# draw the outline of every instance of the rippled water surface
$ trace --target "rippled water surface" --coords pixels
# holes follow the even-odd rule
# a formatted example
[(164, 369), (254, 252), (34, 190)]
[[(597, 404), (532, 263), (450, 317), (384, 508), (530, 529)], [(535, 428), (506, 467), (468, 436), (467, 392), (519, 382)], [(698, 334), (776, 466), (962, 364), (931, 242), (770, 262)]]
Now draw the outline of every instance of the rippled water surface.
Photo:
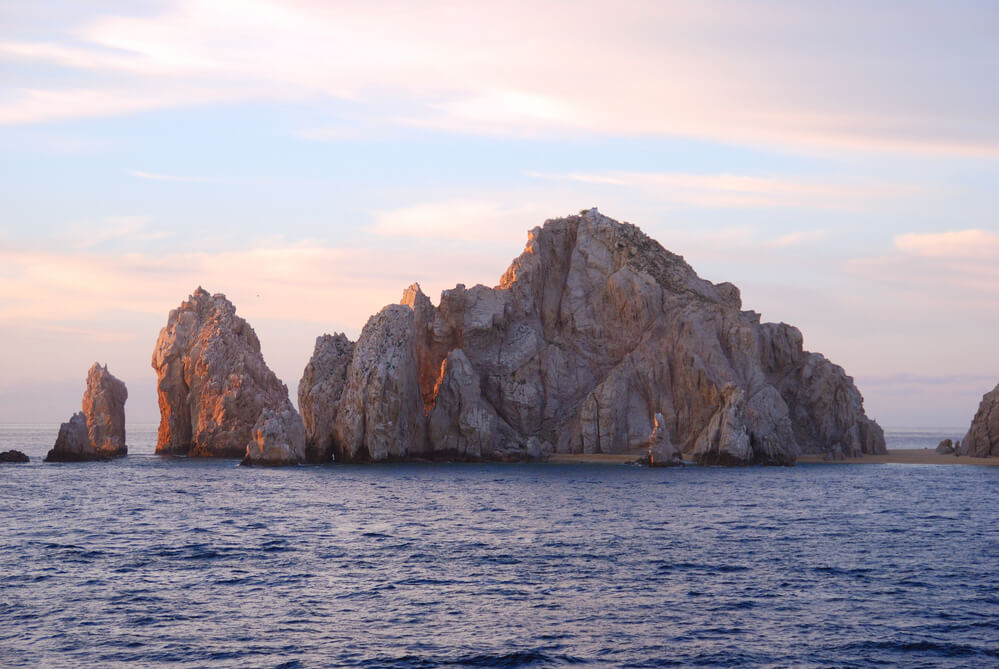
[(277, 470), (238, 468), (235, 461), (164, 459), (150, 455), (153, 430), (129, 428), (133, 455), (110, 463), (41, 464), (56, 428), (8, 427), (0, 429), (0, 450), (19, 446), (33, 457), (28, 465), (0, 465), (0, 664), (7, 666), (183, 665), (196, 666), (615, 666), (999, 666), (999, 467), (807, 464), (793, 468), (692, 468), (657, 470), (621, 465), (402, 465), (306, 467)]

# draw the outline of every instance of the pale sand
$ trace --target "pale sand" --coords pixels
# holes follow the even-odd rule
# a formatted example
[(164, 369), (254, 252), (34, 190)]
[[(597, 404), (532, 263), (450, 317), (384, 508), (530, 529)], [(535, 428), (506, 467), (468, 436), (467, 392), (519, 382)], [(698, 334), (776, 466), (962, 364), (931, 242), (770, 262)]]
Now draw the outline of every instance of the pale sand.
[(574, 463), (632, 463), (647, 454), (646, 450), (629, 453), (613, 454), (571, 454), (557, 453), (550, 456), (547, 462), (559, 464)]
[[(803, 455), (798, 458), (798, 463), (851, 464), (922, 464), (999, 466), (999, 457), (976, 458), (978, 457), (948, 455), (936, 453), (934, 449), (898, 449), (889, 451), (884, 455), (866, 455), (856, 458), (841, 460), (824, 460), (822, 455)], [(614, 454), (554, 454), (546, 462), (557, 464), (578, 463), (633, 463), (644, 455), (646, 451), (634, 451), (630, 453)]]
[(898, 449), (889, 451), (884, 455), (866, 455), (856, 458), (834, 461), (827, 461), (820, 455), (803, 455), (798, 458), (798, 463), (860, 464), (928, 464), (951, 465), (976, 465), (999, 466), (999, 457), (988, 457), (984, 458), (965, 456), (958, 456), (937, 453), (934, 449)]

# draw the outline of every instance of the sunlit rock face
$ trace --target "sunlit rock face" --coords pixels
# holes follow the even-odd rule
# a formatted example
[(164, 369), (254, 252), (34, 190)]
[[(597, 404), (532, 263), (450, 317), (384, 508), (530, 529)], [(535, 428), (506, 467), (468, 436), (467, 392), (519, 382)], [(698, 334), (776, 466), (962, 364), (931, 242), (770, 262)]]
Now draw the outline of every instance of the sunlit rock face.
[(287, 406), (279, 412), (267, 407), (262, 410), (251, 431), (251, 439), (241, 464), (261, 466), (283, 466), (299, 464), (304, 461), (305, 432), (303, 422), (299, 414), (290, 406)]
[[(330, 429), (328, 412), (305, 417), (310, 448), (323, 449), (328, 442), (339, 460), (378, 460), (401, 457), (476, 459), (515, 459), (551, 453), (616, 453), (649, 449), (650, 437), (703, 464), (792, 464), (799, 453), (820, 453), (840, 457), (885, 451), (883, 431), (864, 414), (861, 395), (845, 372), (819, 354), (803, 351), (801, 332), (786, 324), (761, 324), (758, 313), (742, 311), (739, 290), (730, 283), (714, 284), (699, 278), (682, 258), (668, 251), (633, 225), (619, 223), (594, 211), (551, 221), (529, 233), (526, 251), (512, 263), (496, 288), (459, 286), (444, 292), (436, 308), (415, 284), (405, 291), (401, 304), (388, 306), (369, 320), (353, 350), (342, 388), (334, 383), (335, 400), (312, 403), (326, 407), (336, 404)], [(305, 377), (336, 376), (344, 357), (337, 355), (327, 364), (314, 356)]]
[(95, 362), (88, 372), (86, 388), (82, 402), (82, 411), (73, 415), (69, 421), (61, 425), (55, 445), (46, 456), (45, 461), (80, 461), (108, 459), (127, 455), (124, 406), (128, 396), (125, 384), (110, 373), (106, 367)]
[[(169, 314), (167, 325), (161, 331), (151, 361), (158, 378), (157, 390), (161, 415), (156, 453), (210, 457), (247, 457), (250, 461), (270, 459), (261, 450), (262, 445), (283, 443), (272, 414), (264, 438), (253, 431), (265, 408), (280, 416), (291, 413), (300, 421), (288, 397), (287, 388), (267, 366), (261, 354), (259, 340), (250, 325), (236, 314), (236, 308), (221, 294), (212, 295), (199, 287), (189, 298)], [(304, 431), (290, 426), (286, 430), (288, 453), (298, 455), (283, 464), (299, 463), (304, 456)]]
[(967, 433), (956, 449), (958, 454), (980, 457), (999, 456), (999, 384), (993, 390), (984, 395), (976, 414)]
[(654, 416), (652, 432), (649, 437), (648, 451), (643, 461), (647, 466), (658, 467), (664, 467), (682, 464), (680, 453), (676, 449), (670, 440), (669, 433), (665, 423), (665, 418), (660, 412)]

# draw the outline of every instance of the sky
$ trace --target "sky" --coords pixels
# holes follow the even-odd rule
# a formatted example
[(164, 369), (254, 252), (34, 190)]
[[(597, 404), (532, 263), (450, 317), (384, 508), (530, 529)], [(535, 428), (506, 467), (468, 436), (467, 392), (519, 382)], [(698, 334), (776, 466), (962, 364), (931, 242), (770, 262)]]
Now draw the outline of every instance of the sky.
[(968, 426), (982, 396), (999, 382), (999, 93), (999, 4), (992, 2), (590, 2), (347, 2), (235, 0), (36, 1), (0, 8), (0, 422), (59, 422), (78, 409), (88, 367), (98, 360), (129, 385), (128, 421), (158, 421), (151, 354), (168, 314), (198, 286), (227, 295), (258, 333), (266, 359), (293, 395), (318, 334), (342, 330), (355, 339), (368, 318), (417, 280), (432, 299), (456, 283), (495, 285), (537, 224), (596, 205), (605, 215), (635, 223), (713, 282), (730, 281), (741, 287), (744, 307), (801, 328), (807, 349), (821, 352), (856, 379), (870, 415), (886, 427)]

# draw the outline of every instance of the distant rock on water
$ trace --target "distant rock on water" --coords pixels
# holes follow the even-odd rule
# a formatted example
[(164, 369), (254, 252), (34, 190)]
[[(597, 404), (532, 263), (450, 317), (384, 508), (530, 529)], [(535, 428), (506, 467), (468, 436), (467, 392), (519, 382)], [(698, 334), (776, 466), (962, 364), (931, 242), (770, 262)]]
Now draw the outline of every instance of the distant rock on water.
[(88, 372), (86, 389), (82, 401), (82, 411), (73, 415), (69, 421), (61, 425), (56, 442), (45, 458), (45, 462), (103, 460), (127, 455), (124, 406), (128, 396), (125, 384), (111, 374), (105, 366), (95, 363)]
[(10, 450), (8, 451), (0, 452), (0, 463), (26, 463), (30, 462), (30, 458), (23, 452), (16, 450)]
[(957, 454), (979, 457), (999, 456), (999, 384), (993, 390), (984, 395), (977, 412), (966, 435), (957, 448)]
[(321, 337), (298, 388), (309, 453), (316, 460), (366, 461), (401, 458), (522, 459), (560, 453), (617, 453), (649, 448), (651, 433), (661, 454), (673, 459), (672, 450), (703, 464), (791, 464), (801, 452), (842, 457), (886, 452), (882, 429), (865, 415), (860, 393), (844, 370), (819, 354), (803, 351), (801, 332), (786, 324), (761, 323), (758, 313), (742, 311), (739, 290), (730, 283), (715, 284), (699, 278), (683, 258), (668, 251), (633, 225), (619, 223), (593, 210), (551, 221), (529, 233), (526, 251), (510, 265), (497, 288), (459, 286), (444, 292), (436, 308), (415, 284), (405, 291), (401, 304), (388, 306), (370, 318), (355, 344), (342, 335)]
[[(943, 439), (938, 445), (935, 450), (936, 453), (943, 454), (955, 454), (955, 445), (951, 439)], [(958, 446), (961, 444), (958, 442)]]
[(287, 388), (267, 366), (261, 354), (259, 340), (250, 325), (236, 314), (236, 308), (221, 294), (211, 295), (200, 287), (169, 315), (167, 325), (161, 331), (151, 361), (158, 378), (157, 388), (161, 415), (156, 453), (194, 456), (243, 458), (246, 464), (286, 465), (302, 462), (304, 458), (304, 432), (299, 415), (289, 400)]

